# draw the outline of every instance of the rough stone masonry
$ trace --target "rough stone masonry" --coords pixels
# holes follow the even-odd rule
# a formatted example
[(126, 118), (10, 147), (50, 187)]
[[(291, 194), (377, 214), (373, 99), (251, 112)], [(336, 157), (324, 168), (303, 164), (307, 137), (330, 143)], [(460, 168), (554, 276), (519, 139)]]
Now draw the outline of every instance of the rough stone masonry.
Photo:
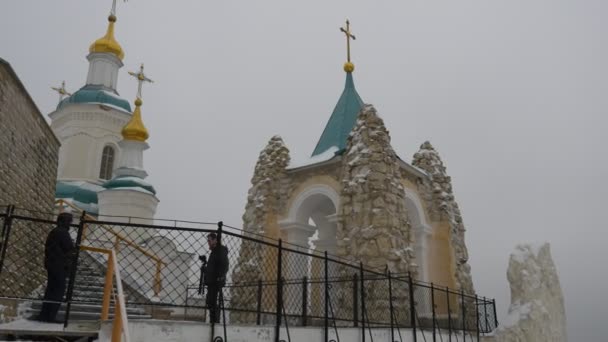
[[(30, 210), (27, 216), (36, 216), (47, 219), (52, 218), (48, 215), (36, 214), (36, 212), (52, 213), (57, 173), (58, 153), (60, 144), (25, 88), (9, 64), (0, 58), (0, 207), (3, 212), (9, 204)], [(42, 263), (45, 236), (52, 226), (30, 222), (14, 220), (8, 242), (6, 256), (0, 278), (0, 296), (21, 296), (29, 294), (44, 282), (45, 274)], [(9, 305), (1, 316), (6, 318), (14, 315), (14, 305), (5, 302), (0, 304)]]

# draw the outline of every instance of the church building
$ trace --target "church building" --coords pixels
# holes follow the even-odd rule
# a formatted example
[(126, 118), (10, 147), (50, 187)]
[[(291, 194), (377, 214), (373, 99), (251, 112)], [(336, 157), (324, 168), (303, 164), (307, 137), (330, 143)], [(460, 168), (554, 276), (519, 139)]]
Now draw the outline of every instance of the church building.
[(115, 37), (115, 28), (117, 20), (114, 8), (108, 18), (107, 30), (104, 36), (96, 40), (90, 45), (88, 57), (89, 67), (85, 85), (71, 95), (67, 92), (64, 85), (59, 88), (53, 88), (60, 93), (60, 101), (55, 111), (49, 114), (52, 129), (61, 142), (55, 198), (65, 205), (74, 206), (98, 218), (106, 216), (123, 216), (137, 217), (141, 223), (152, 222), (159, 201), (153, 186), (144, 180), (148, 176), (143, 165), (143, 152), (149, 147), (146, 141), (150, 135), (143, 124), (141, 107), (143, 103), (141, 93), (142, 82), (152, 82), (144, 75), (143, 64), (138, 72), (130, 72), (138, 81), (139, 87), (134, 110), (128, 101), (120, 96), (117, 85), (119, 71), (123, 65), (125, 54)]
[[(382, 271), (387, 269), (396, 274), (411, 274), (416, 280), (475, 294), (464, 237), (465, 229), (460, 211), (454, 197), (451, 180), (438, 153), (429, 142), (422, 143), (419, 150), (409, 162), (397, 155), (392, 146), (389, 133), (380, 115), (372, 105), (366, 104), (356, 89), (353, 75), (355, 67), (350, 58), (350, 40), (354, 39), (347, 20), (346, 28), (341, 28), (347, 39), (347, 61), (344, 65), (346, 79), (344, 88), (308, 163), (295, 165), (291, 162), (290, 151), (279, 136), (273, 136), (260, 154), (253, 175), (243, 218), (244, 231), (301, 246), (309, 246), (312, 251), (321, 254), (325, 252), (354, 263), (362, 262), (365, 267)], [(239, 262), (233, 275), (234, 282), (255, 280), (268, 267), (252, 261), (269, 259), (262, 251), (244, 244), (241, 249)], [(299, 278), (305, 276), (314, 277), (318, 266), (306, 263), (306, 258), (287, 261), (293, 267), (289, 275)], [(253, 295), (243, 291), (233, 293), (233, 301), (245, 307)], [(248, 321), (247, 315), (235, 315), (235, 320)]]

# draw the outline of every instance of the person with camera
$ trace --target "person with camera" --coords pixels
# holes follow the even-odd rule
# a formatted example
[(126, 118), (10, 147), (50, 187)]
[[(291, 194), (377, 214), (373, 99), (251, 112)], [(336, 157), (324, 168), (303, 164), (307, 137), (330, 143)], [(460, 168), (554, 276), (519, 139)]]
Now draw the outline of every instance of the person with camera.
[(226, 282), (226, 276), (229, 267), (228, 252), (228, 248), (220, 244), (216, 233), (211, 233), (207, 235), (207, 240), (210, 251), (206, 267), (204, 270), (204, 283), (207, 287), (206, 304), (209, 311), (211, 323), (219, 323), (220, 315), (220, 308), (218, 305), (218, 296)]

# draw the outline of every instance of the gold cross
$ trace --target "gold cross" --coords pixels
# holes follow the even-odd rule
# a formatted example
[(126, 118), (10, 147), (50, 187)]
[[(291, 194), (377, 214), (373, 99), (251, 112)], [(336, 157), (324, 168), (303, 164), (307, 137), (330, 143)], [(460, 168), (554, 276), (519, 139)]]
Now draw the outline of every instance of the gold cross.
[(64, 96), (71, 96), (72, 94), (68, 92), (67, 91), (65, 87), (65, 81), (62, 81), (62, 83), (60, 87), (51, 87), (51, 89), (52, 89), (58, 93), (59, 93), (59, 102), (61, 102), (62, 101)]
[(138, 87), (137, 98), (141, 100), (142, 96), (142, 86), (144, 82), (154, 83), (153, 82), (153, 81), (147, 77), (144, 73), (144, 64), (142, 63), (140, 67), (140, 71), (138, 72), (133, 72), (129, 71), (128, 73), (132, 76), (136, 78), (138, 82)]
[(350, 62), (350, 41), (351, 37), (354, 41), (357, 38), (351, 33), (349, 25), (349, 21), (347, 18), (346, 23), (346, 28), (345, 30), (342, 26), (340, 29), (340, 31), (345, 33), (347, 42), (347, 62)]
[[(113, 0), (112, 3), (112, 7), (111, 12), (110, 14), (115, 16), (116, 14), (116, 0)], [(128, 0), (124, 0), (125, 3)]]

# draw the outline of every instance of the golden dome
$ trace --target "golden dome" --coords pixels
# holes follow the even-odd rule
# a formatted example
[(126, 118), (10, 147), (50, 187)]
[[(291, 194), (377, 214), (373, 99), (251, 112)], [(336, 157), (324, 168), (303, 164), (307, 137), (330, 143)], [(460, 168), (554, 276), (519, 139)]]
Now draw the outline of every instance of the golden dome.
[(105, 36), (95, 41), (90, 47), (89, 51), (92, 53), (110, 53), (115, 54), (121, 61), (124, 57), (124, 52), (119, 44), (116, 40), (114, 36), (114, 25), (116, 21), (116, 16), (110, 15), (108, 18), (108, 28)]
[(141, 116), (141, 110), (140, 108), (143, 102), (141, 99), (137, 98), (135, 101), (135, 106), (136, 106), (131, 119), (123, 128), (121, 133), (125, 140), (132, 140), (144, 142), (149, 138), (149, 134), (143, 123)]

